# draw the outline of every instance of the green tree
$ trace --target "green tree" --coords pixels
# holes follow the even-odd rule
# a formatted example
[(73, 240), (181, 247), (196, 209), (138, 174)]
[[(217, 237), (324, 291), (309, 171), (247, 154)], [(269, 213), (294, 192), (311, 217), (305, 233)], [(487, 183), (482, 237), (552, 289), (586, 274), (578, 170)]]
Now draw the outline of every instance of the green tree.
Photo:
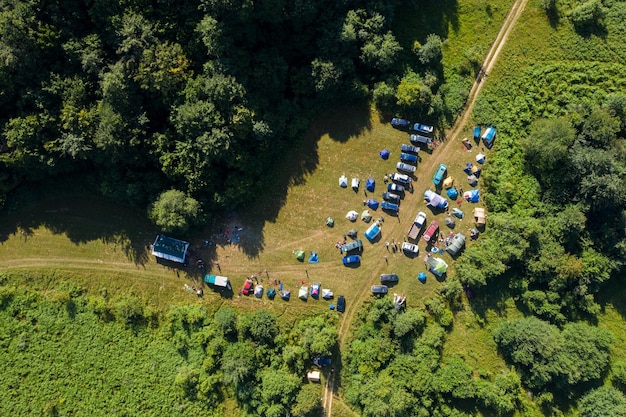
[(587, 417), (604, 417), (608, 416), (617, 417), (622, 417), (626, 416), (626, 397), (618, 390), (609, 386), (604, 386), (589, 392), (580, 399), (580, 405), (579, 409), (582, 416)]
[(426, 320), (426, 315), (422, 311), (414, 309), (410, 309), (405, 312), (396, 316), (394, 323), (393, 332), (395, 336), (400, 338), (405, 336), (414, 332), (418, 334), (423, 330)]
[(396, 58), (403, 49), (390, 31), (382, 35), (374, 35), (371, 40), (367, 41), (362, 48), (361, 59), (365, 64), (381, 72), (385, 72), (390, 70), (396, 62)]
[(262, 401), (261, 410), (276, 405), (281, 405), (285, 411), (295, 400), (301, 385), (301, 378), (284, 370), (267, 368), (261, 373), (261, 377), (260, 393)]
[(254, 361), (255, 354), (254, 349), (249, 343), (243, 342), (228, 344), (223, 353), (221, 367), (224, 384), (236, 387), (248, 380), (254, 375), (256, 365)]
[(235, 310), (231, 308), (226, 307), (221, 309), (217, 311), (214, 317), (215, 322), (222, 332), (225, 337), (232, 337), (237, 335), (237, 314)]
[(605, 14), (603, 8), (601, 0), (588, 0), (581, 3), (572, 9), (569, 14), (569, 18), (577, 31), (584, 33), (602, 24), (602, 20)]
[(305, 384), (297, 395), (295, 403), (291, 410), (293, 417), (311, 417), (318, 416), (322, 410), (321, 397), (321, 391), (319, 385), (311, 384)]
[(254, 341), (254, 342), (266, 345), (273, 345), (275, 337), (278, 335), (278, 328), (276, 322), (276, 316), (266, 310), (262, 309), (242, 316), (240, 320), (240, 325), (242, 333)]
[(174, 381), (174, 385), (179, 391), (183, 397), (188, 399), (193, 400), (197, 397), (197, 389), (200, 379), (200, 372), (196, 369), (191, 366), (186, 365), (181, 368), (176, 376)]
[(184, 233), (192, 226), (199, 221), (201, 213), (200, 204), (194, 199), (177, 190), (170, 190), (162, 193), (159, 197), (153, 204), (150, 211), (150, 218), (166, 233), (173, 233), (171, 232)]
[(431, 34), (427, 36), (426, 42), (419, 48), (418, 55), (419, 59), (422, 64), (433, 65), (437, 65), (441, 61), (442, 55), (442, 49), (443, 43), (441, 39), (437, 34)]
[(567, 383), (571, 385), (587, 382), (600, 379), (606, 371), (609, 365), (610, 348), (612, 343), (612, 335), (607, 330), (580, 322), (578, 323), (569, 323), (563, 327), (562, 335), (564, 339), (564, 343), (562, 355), (566, 356), (568, 363), (572, 365), (567, 372)]

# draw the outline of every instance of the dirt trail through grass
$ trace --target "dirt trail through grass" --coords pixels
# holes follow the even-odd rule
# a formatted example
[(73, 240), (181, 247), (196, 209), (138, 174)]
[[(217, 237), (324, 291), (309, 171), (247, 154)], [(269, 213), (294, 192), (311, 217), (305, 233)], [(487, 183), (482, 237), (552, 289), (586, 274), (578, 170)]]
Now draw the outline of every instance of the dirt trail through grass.
[[(434, 150), (434, 157), (427, 160), (424, 164), (420, 164), (416, 173), (417, 178), (429, 178), (430, 173), (434, 172), (435, 165), (450, 157), (456, 145), (450, 145), (457, 141), (470, 116), (478, 96), (484, 84), (484, 79), (493, 68), (516, 22), (523, 12), (528, 0), (517, 0), (513, 5), (485, 58), (480, 73), (473, 82), (464, 107), (452, 127), (447, 134), (447, 139)], [(348, 337), (350, 328), (355, 316), (358, 306), (362, 304), (369, 295), (370, 289), (368, 285), (361, 285), (354, 291), (359, 291), (355, 300), (351, 302), (351, 306), (343, 317), (338, 330), (340, 337), (340, 349), (345, 349), (345, 344)], [(322, 416), (332, 416), (332, 406), (334, 395), (334, 373), (330, 373), (324, 391)], [(385, 223), (385, 231), (392, 234), (403, 235), (404, 223), (389, 221)], [(381, 266), (372, 273), (368, 284), (372, 285), (376, 280), (385, 266)], [(411, 204), (422, 197), (414, 194), (409, 198), (407, 203)]]

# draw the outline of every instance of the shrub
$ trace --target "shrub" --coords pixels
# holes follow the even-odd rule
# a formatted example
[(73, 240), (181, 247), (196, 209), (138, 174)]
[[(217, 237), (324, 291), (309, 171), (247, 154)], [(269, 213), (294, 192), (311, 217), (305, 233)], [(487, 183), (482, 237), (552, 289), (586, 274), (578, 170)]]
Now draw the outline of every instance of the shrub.
[(601, 24), (601, 20), (604, 16), (604, 11), (600, 0), (590, 0), (580, 4), (570, 11), (569, 17), (576, 30), (579, 32), (586, 31)]

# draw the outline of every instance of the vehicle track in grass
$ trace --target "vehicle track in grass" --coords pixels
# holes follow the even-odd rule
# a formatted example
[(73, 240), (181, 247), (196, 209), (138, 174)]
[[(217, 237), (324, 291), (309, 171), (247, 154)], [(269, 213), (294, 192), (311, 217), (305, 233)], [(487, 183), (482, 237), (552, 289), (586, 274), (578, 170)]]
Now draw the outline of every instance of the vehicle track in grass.
[[(429, 178), (429, 174), (433, 172), (436, 165), (450, 157), (453, 152), (465, 125), (468, 121), (478, 96), (484, 85), (484, 80), (492, 70), (509, 36), (529, 0), (516, 0), (512, 6), (484, 60), (479, 73), (473, 83), (463, 108), (452, 127), (448, 130), (445, 140), (433, 151), (435, 155), (420, 165), (414, 175), (418, 178)], [(371, 273), (368, 284), (361, 286), (355, 290), (357, 297), (349, 304), (349, 308), (342, 318), (338, 329), (340, 350), (344, 351), (349, 332), (358, 307), (362, 304), (369, 295), (369, 285), (372, 285), (383, 271), (384, 264)], [(327, 375), (327, 380), (324, 388), (322, 416), (332, 416), (332, 405), (334, 396), (335, 374), (332, 372)], [(404, 235), (403, 231), (406, 225), (402, 222), (388, 221), (385, 225), (385, 232), (391, 235)], [(404, 204), (408, 205), (418, 201), (420, 197), (413, 193)]]

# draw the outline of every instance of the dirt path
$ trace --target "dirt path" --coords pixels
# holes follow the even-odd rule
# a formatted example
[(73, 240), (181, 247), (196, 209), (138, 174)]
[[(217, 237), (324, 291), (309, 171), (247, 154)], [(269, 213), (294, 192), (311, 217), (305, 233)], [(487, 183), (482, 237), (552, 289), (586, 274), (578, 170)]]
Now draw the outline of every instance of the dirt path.
[[(420, 164), (415, 174), (417, 178), (427, 178), (434, 171), (435, 165), (450, 157), (456, 147), (456, 143), (471, 114), (477, 98), (484, 85), (484, 79), (493, 68), (512, 30), (529, 0), (516, 0), (512, 7), (486, 56), (481, 68), (481, 72), (474, 81), (463, 109), (452, 127), (447, 133), (447, 139), (434, 150), (435, 157), (428, 158), (424, 163)], [(350, 304), (349, 308), (340, 323), (338, 331), (340, 336), (339, 342), (341, 350), (345, 349), (345, 344), (348, 337), (350, 328), (357, 310), (357, 306), (361, 305), (369, 295), (369, 285), (362, 285), (355, 289), (357, 297)], [(322, 417), (332, 416), (332, 406), (335, 386), (334, 373), (330, 373), (324, 388)], [(385, 233), (392, 235), (403, 235), (408, 226), (403, 222), (387, 221), (384, 226)], [(369, 282), (370, 286), (376, 281), (385, 266), (373, 269)], [(422, 198), (415, 193), (408, 198), (404, 205), (415, 204)]]

